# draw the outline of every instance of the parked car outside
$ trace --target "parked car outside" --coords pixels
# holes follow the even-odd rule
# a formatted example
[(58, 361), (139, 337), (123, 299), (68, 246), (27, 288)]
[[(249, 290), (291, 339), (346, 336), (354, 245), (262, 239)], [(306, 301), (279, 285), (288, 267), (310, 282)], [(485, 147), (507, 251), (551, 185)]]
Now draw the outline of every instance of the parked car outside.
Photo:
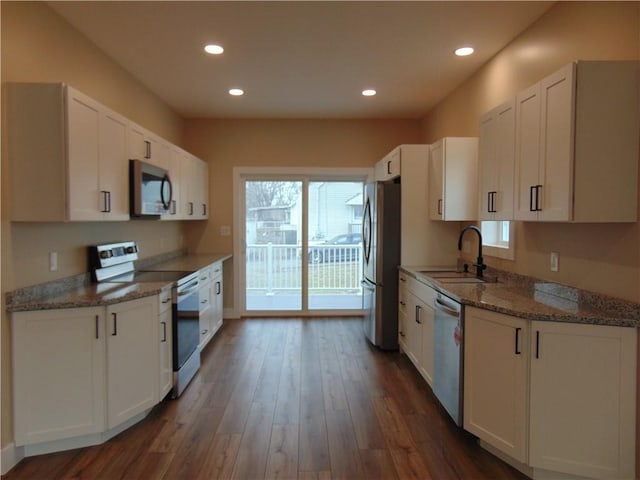
[(309, 263), (316, 264), (326, 262), (349, 261), (358, 261), (360, 257), (362, 238), (362, 233), (350, 233), (338, 235), (326, 241), (309, 247)]

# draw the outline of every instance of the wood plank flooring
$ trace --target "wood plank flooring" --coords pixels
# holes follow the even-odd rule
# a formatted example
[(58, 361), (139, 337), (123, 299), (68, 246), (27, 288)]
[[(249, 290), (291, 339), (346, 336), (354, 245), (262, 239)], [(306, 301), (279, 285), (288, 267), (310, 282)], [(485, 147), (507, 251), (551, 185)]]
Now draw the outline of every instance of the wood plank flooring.
[(473, 437), (455, 426), (437, 402), (429, 388), (403, 354), (377, 351), (366, 342), (359, 318), (249, 319), (227, 321), (203, 353), (203, 367), (179, 400), (166, 400), (152, 410), (146, 419), (103, 445), (25, 459), (3, 478), (7, 480), (72, 479), (185, 479), (289, 479), (312, 480), (349, 479), (523, 479), (527, 478), (476, 445)]

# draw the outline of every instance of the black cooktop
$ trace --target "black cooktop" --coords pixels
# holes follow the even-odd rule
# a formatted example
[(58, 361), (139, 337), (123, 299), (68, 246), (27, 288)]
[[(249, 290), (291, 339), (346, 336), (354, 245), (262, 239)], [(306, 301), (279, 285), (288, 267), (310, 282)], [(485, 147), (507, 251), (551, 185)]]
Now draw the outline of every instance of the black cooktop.
[(176, 282), (179, 280), (192, 274), (194, 272), (186, 271), (133, 271), (113, 277), (102, 281), (111, 283), (133, 282)]

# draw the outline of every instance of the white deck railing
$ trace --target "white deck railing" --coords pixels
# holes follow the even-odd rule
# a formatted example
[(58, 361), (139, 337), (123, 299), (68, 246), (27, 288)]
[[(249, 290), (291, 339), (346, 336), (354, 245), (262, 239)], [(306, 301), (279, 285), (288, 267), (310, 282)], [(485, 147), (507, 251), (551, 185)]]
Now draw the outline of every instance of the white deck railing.
[[(293, 245), (261, 244), (247, 245), (246, 258), (246, 289), (254, 293), (274, 294), (280, 292), (284, 293), (301, 289), (302, 256), (301, 247)], [(308, 289), (316, 293), (339, 293), (352, 294), (360, 291), (360, 286), (362, 267), (361, 245), (340, 246), (332, 245), (318, 245), (309, 247), (311, 261), (308, 265)], [(313, 252), (319, 254), (314, 257)]]

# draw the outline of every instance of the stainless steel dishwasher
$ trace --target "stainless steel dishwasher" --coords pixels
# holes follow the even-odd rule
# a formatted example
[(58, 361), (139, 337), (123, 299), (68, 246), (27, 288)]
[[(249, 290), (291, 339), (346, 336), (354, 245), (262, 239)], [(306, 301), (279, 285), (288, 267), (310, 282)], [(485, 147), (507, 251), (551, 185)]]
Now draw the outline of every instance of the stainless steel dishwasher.
[(461, 304), (439, 292), (434, 301), (435, 318), (434, 323), (434, 393), (449, 414), (458, 426), (462, 426), (463, 350), (463, 310)]

